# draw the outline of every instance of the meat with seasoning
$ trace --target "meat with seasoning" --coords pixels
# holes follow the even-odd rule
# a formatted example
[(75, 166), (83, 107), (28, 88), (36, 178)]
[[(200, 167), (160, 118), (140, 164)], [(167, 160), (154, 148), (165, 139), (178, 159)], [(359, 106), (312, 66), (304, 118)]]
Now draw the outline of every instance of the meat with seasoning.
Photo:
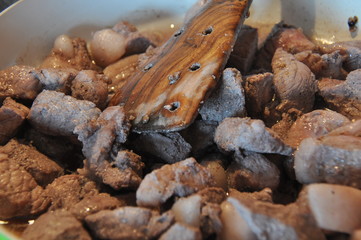
[(24, 122), (27, 117), (29, 113), (29, 109), (25, 106), (17, 102), (10, 98), (6, 98), (3, 103), (3, 104), (0, 109), (0, 145), (6, 144), (12, 137), (14, 137)]

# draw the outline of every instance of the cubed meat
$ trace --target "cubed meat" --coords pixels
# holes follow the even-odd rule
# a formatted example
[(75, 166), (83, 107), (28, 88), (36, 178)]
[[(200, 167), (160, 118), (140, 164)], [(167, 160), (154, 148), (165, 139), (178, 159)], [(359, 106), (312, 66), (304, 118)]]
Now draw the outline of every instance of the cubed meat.
[(245, 88), (246, 100), (246, 109), (249, 116), (256, 118), (261, 118), (263, 114), (265, 107), (267, 103), (271, 102), (274, 96), (273, 81), (273, 73), (264, 73), (260, 74), (252, 75), (246, 78)]
[(6, 144), (11, 138), (15, 136), (21, 126), (28, 115), (29, 113), (29, 109), (25, 106), (19, 103), (18, 103), (10, 98), (6, 98), (3, 103), (3, 104), (0, 109), (0, 145)]
[(103, 210), (112, 210), (114, 209), (125, 205), (125, 202), (120, 201), (120, 200), (105, 193), (99, 193), (101, 194), (93, 195), (88, 195), (83, 198), (83, 199), (71, 206), (70, 205), (69, 212), (70, 212), (79, 220), (83, 220), (88, 216), (96, 213)]
[(267, 239), (271, 240), (286, 239), (301, 239), (305, 240), (312, 239), (316, 240), (326, 239), (321, 230), (317, 227), (316, 222), (310, 210), (307, 206), (295, 204), (285, 205), (287, 206), (260, 201), (255, 201), (252, 199), (237, 199), (230, 197), (226, 200), (231, 204), (232, 204), (238, 215), (247, 223), (251, 230), (257, 237), (257, 239)]
[(281, 48), (285, 51), (289, 53), (294, 54), (308, 50), (313, 51), (317, 49), (317, 46), (308, 39), (303, 33), (302, 29), (291, 27), (293, 26), (288, 26), (282, 23), (279, 23), (274, 26), (270, 34), (265, 42), (263, 46), (259, 51), (256, 57), (256, 68), (263, 69), (266, 71), (271, 71), (271, 65), (270, 63), (277, 48)]
[(235, 161), (227, 168), (227, 176), (229, 188), (234, 188), (240, 191), (257, 191), (266, 188), (276, 189), (278, 187), (280, 180), (280, 172), (276, 165), (269, 160), (261, 154), (249, 152), (242, 153), (236, 153), (234, 157), (235, 157)]
[(63, 169), (56, 163), (41, 153), (37, 151), (37, 149), (30, 145), (27, 145), (16, 140), (13, 139), (4, 146), (0, 147), (0, 153), (7, 155), (10, 161), (16, 163), (28, 172), (40, 186), (44, 187), (50, 183), (56, 178), (63, 174)]
[(204, 103), (199, 112), (203, 120), (221, 122), (224, 118), (229, 117), (243, 117), (246, 115), (245, 100), (245, 95), (244, 90), (242, 86), (242, 78), (241, 74), (237, 69), (233, 68), (228, 68), (223, 71), (223, 73), (220, 84), (210, 96)]
[(85, 123), (97, 118), (101, 113), (94, 103), (83, 100), (78, 100), (70, 96), (67, 96), (62, 93), (53, 91), (44, 90), (42, 93), (40, 93), (33, 103), (28, 118), (33, 127), (39, 131), (49, 135), (62, 136), (72, 136), (75, 127), (80, 124)]
[(239, 33), (227, 64), (228, 67), (233, 67), (238, 69), (243, 75), (247, 74), (250, 70), (253, 64), (258, 47), (258, 32), (257, 28), (255, 28), (245, 25), (243, 25)]
[(349, 71), (353, 71), (357, 69), (361, 68), (361, 46), (360, 41), (346, 41), (344, 42), (337, 42), (333, 44), (325, 45), (324, 45), (319, 49), (321, 49), (323, 53), (331, 53), (337, 51), (342, 55), (344, 59), (343, 64), (345, 68), (345, 70)]
[(295, 167), (296, 177), (298, 181), (305, 184), (323, 182), (337, 184), (347, 185), (361, 189), (361, 137), (339, 134), (341, 135), (328, 135), (318, 138), (305, 138), (300, 144), (297, 151), (295, 153)]
[(202, 236), (201, 231), (197, 228), (187, 225), (179, 223), (176, 223), (162, 235), (159, 239), (160, 240), (171, 240), (175, 239), (180, 240), (201, 240)]
[(344, 116), (334, 111), (330, 110), (314, 110), (313, 112), (307, 113), (303, 115), (295, 121), (291, 128), (289, 129), (285, 142), (292, 147), (297, 148), (301, 141), (306, 138), (310, 137), (317, 138), (327, 134), (331, 131), (346, 124), (350, 123), (350, 120)]
[(85, 40), (80, 38), (74, 38), (72, 39), (68, 36), (64, 35), (60, 35), (55, 41), (52, 51), (49, 55), (42, 63), (39, 67), (41, 69), (53, 68), (60, 69), (67, 69), (71, 68), (78, 71), (85, 70), (99, 70), (99, 68), (93, 63), (90, 55), (87, 49), (87, 44)]
[(42, 215), (32, 224), (27, 227), (23, 233), (22, 236), (24, 240), (57, 240), (62, 239), (85, 240), (90, 240), (92, 239), (87, 231), (83, 227), (81, 222), (76, 219), (72, 214), (66, 211), (62, 210), (55, 211), (50, 211)]
[(189, 158), (171, 165), (167, 164), (160, 168), (146, 175), (136, 192), (137, 200), (137, 204), (140, 206), (159, 207), (173, 196), (185, 197), (206, 187), (213, 186), (214, 183), (210, 173), (193, 158)]
[(361, 92), (361, 69), (350, 72), (346, 77), (346, 81), (342, 81), (338, 80), (325, 78), (319, 81), (318, 86), (318, 91), (326, 103), (329, 108), (338, 112), (350, 119), (361, 119), (361, 100), (360, 96)]
[(42, 85), (39, 80), (35, 78), (32, 72), (35, 68), (28, 66), (24, 66), (20, 65), (18, 66), (13, 66), (6, 69), (0, 71), (0, 101), (4, 100), (6, 97), (10, 97), (14, 99), (18, 99), (31, 100), (35, 99), (35, 98), (42, 89)]
[(297, 60), (303, 63), (310, 68), (310, 70), (314, 73), (316, 78), (318, 79), (322, 77), (332, 78), (339, 79), (345, 79), (347, 74), (345, 70), (343, 70), (342, 66), (343, 62), (343, 58), (341, 54), (337, 51), (329, 54), (325, 54), (321, 55), (317, 53), (313, 53), (312, 51), (305, 51), (297, 54), (295, 56)]
[(141, 181), (141, 170), (144, 166), (138, 155), (130, 152), (124, 152), (118, 149), (118, 144), (122, 144), (126, 141), (130, 126), (125, 116), (124, 109), (119, 106), (113, 106), (105, 109), (101, 114), (98, 119), (80, 125), (75, 128), (74, 133), (78, 135), (78, 139), (83, 143), (83, 147), (82, 151), (86, 159), (84, 169), (82, 170), (82, 174), (108, 185), (117, 190), (121, 188), (137, 188)]
[(136, 207), (131, 207), (127, 206), (111, 210), (104, 210), (94, 214), (90, 215), (85, 218), (85, 222), (91, 231), (97, 238), (102, 239), (114, 239), (123, 240), (131, 239), (136, 240), (147, 239), (148, 235), (148, 225), (152, 218), (160, 216), (158, 212), (146, 208)]
[(35, 179), (23, 168), (16, 162), (5, 154), (1, 153), (0, 156), (0, 219), (9, 219), (15, 217), (27, 217), (37, 215), (45, 211), (49, 207), (50, 202), (44, 191), (44, 189), (36, 183)]
[(317, 90), (317, 84), (314, 75), (306, 65), (296, 60), (296, 58), (279, 47), (276, 51), (272, 60), (272, 68), (274, 72), (274, 76), (273, 80), (275, 92), (280, 102), (280, 106), (277, 106), (277, 110), (281, 112), (285, 112), (291, 108), (295, 108), (304, 112), (308, 112), (312, 110), (314, 104), (315, 94)]
[(183, 160), (189, 156), (192, 148), (190, 144), (177, 132), (162, 133), (154, 132), (144, 133), (134, 136), (134, 139), (131, 140), (131, 144), (132, 148), (138, 152), (142, 153), (149, 154), (157, 158), (166, 163), (174, 163)]
[(72, 82), (71, 89), (71, 95), (75, 98), (81, 100), (86, 100), (94, 103), (98, 108), (103, 109), (106, 107), (108, 96), (108, 80), (103, 74), (99, 74), (92, 70), (82, 70), (78, 74)]
[(215, 141), (220, 149), (226, 152), (233, 152), (238, 151), (241, 149), (261, 153), (275, 153), (288, 156), (292, 154), (293, 151), (291, 147), (283, 143), (283, 141), (279, 138), (275, 132), (268, 128), (264, 125), (263, 121), (259, 120), (255, 120), (248, 118), (226, 118), (217, 128), (215, 134)]
[(68, 95), (69, 93), (70, 95), (70, 88), (71, 84), (78, 72), (77, 70), (69, 68), (70, 69), (57, 69), (50, 68), (46, 69), (38, 69), (31, 71), (35, 78), (39, 80), (39, 82), (43, 85), (43, 89), (63, 92), (64, 93)]
[(73, 208), (74, 205), (78, 203), (83, 199), (87, 197), (98, 195), (99, 192), (96, 186), (95, 182), (91, 181), (88, 179), (80, 175), (70, 174), (72, 175), (65, 175), (60, 177), (56, 179), (50, 184), (46, 187), (45, 191), (47, 196), (51, 199), (52, 204), (51, 206), (51, 210), (60, 209), (64, 209), (68, 210)]

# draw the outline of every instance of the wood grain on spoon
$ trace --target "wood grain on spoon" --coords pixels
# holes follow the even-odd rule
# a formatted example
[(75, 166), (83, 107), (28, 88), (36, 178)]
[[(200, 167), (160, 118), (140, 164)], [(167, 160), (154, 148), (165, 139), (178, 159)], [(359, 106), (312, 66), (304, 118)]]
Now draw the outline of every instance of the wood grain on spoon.
[(135, 131), (176, 131), (187, 127), (197, 115), (201, 103), (215, 86), (231, 52), (236, 38), (247, 13), (252, 0), (209, 0), (196, 15), (192, 18), (163, 45), (154, 56), (150, 57), (143, 66), (136, 71), (118, 91), (110, 101), (110, 105), (124, 105)]

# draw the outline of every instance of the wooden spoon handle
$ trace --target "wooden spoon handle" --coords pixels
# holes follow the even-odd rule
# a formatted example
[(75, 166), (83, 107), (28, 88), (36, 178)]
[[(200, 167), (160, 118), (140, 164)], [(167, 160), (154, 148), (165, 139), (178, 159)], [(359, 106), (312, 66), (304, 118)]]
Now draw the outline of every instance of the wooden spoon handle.
[(136, 131), (175, 131), (187, 127), (197, 115), (201, 103), (214, 87), (227, 61), (242, 24), (245, 18), (252, 0), (209, 0), (196, 15), (192, 18), (163, 45), (154, 56), (150, 57), (146, 62), (118, 91), (110, 101), (110, 105), (123, 105)]

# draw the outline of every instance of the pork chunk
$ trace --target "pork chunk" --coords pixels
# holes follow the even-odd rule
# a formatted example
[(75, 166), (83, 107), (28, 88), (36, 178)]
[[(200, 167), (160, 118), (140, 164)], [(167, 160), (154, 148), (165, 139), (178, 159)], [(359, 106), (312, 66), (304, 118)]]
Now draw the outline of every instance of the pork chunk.
[(24, 169), (17, 163), (13, 159), (9, 158), (6, 154), (0, 153), (0, 219), (9, 219), (15, 217), (27, 217), (36, 215), (45, 211), (49, 207), (50, 202), (45, 193), (43, 188), (37, 184), (34, 178)]
[(80, 125), (75, 128), (74, 133), (78, 135), (78, 139), (83, 143), (83, 147), (82, 151), (86, 159), (84, 168), (81, 173), (89, 177), (106, 184), (117, 190), (121, 188), (136, 188), (139, 184), (142, 178), (137, 174), (141, 174), (141, 170), (145, 165), (140, 161), (140, 157), (135, 154), (128, 152), (123, 152), (118, 149), (118, 145), (122, 144), (126, 141), (130, 126), (125, 116), (123, 108), (119, 106), (115, 106), (113, 107), (109, 107), (101, 113), (98, 119)]
[(45, 192), (46, 190), (46, 195), (50, 198), (52, 203), (51, 210), (60, 209), (60, 208), (68, 210), (72, 208), (76, 204), (80, 202), (83, 199), (87, 197), (96, 195), (99, 193), (94, 182), (80, 175), (70, 174), (72, 175), (65, 175), (60, 177), (56, 179), (50, 184), (46, 187)]
[(242, 153), (235, 153), (235, 161), (228, 167), (227, 171), (227, 175), (228, 183), (230, 188), (234, 188), (240, 191), (257, 191), (266, 188), (276, 189), (278, 187), (280, 179), (280, 172), (276, 165), (274, 164), (261, 154), (249, 152)]
[(40, 186), (44, 187), (53, 181), (54, 179), (63, 174), (63, 169), (56, 163), (41, 153), (37, 151), (37, 149), (32, 146), (27, 145), (16, 140), (13, 139), (4, 146), (0, 147), (0, 154), (6, 154), (10, 160), (16, 163), (28, 172)]
[(350, 123), (350, 120), (344, 116), (338, 113), (331, 110), (315, 110), (311, 112), (303, 115), (296, 120), (288, 132), (285, 142), (292, 147), (297, 148), (301, 141), (306, 138), (311, 137), (317, 138), (327, 134), (331, 131), (346, 124)]
[(62, 210), (55, 211), (50, 211), (40, 216), (33, 224), (28, 226), (23, 233), (22, 236), (24, 240), (57, 240), (62, 239), (85, 240), (90, 240), (92, 239), (88, 233), (83, 227), (81, 222), (79, 221), (73, 216), (69, 212)]
[(294, 56), (279, 48), (276, 51), (272, 60), (272, 67), (274, 74), (273, 80), (274, 84), (275, 92), (281, 103), (277, 108), (279, 112), (285, 112), (291, 108), (295, 108), (304, 112), (308, 112), (312, 110), (314, 102), (317, 85), (314, 75), (307, 66), (297, 60)]
[(226, 152), (231, 152), (238, 151), (241, 149), (261, 153), (277, 153), (283, 155), (290, 155), (293, 151), (291, 147), (283, 143), (283, 142), (271, 129), (267, 128), (261, 120), (255, 120), (248, 118), (226, 118), (217, 128), (215, 134), (215, 141), (220, 149)]
[(318, 82), (318, 91), (330, 109), (334, 110), (351, 119), (361, 119), (361, 97), (360, 99), (361, 91), (361, 69), (358, 69), (349, 73), (345, 81), (341, 81), (332, 79), (325, 78)]
[(202, 239), (202, 235), (199, 229), (188, 225), (186, 225), (179, 223), (175, 223), (172, 227), (159, 238), (161, 240), (170, 240), (174, 239), (183, 240), (200, 240)]
[(151, 132), (149, 133), (143, 133), (136, 136), (131, 142), (132, 147), (137, 151), (144, 153), (149, 154), (158, 158), (166, 163), (174, 163), (183, 160), (189, 156), (192, 148), (190, 144), (177, 132), (163, 133)]
[(71, 95), (75, 98), (81, 100), (86, 100), (95, 103), (96, 106), (101, 109), (104, 109), (107, 103), (108, 95), (108, 82), (107, 78), (103, 75), (96, 72), (92, 70), (82, 70), (78, 74), (72, 82), (71, 89)]
[(100, 239), (116, 239), (123, 240), (132, 239), (137, 240), (146, 239), (148, 234), (148, 225), (153, 217), (159, 216), (159, 213), (155, 211), (149, 209), (137, 207), (123, 207), (112, 210), (104, 210), (94, 214), (90, 215), (85, 218), (85, 222), (95, 236)]
[(39, 80), (36, 79), (31, 72), (35, 69), (29, 66), (24, 66), (20, 65), (18, 66), (13, 66), (6, 69), (0, 71), (0, 101), (4, 100), (6, 97), (10, 97), (14, 99), (18, 99), (33, 100), (42, 89), (42, 85)]
[(99, 193), (101, 194), (93, 195), (88, 195), (86, 196), (81, 200), (69, 208), (69, 212), (70, 212), (79, 220), (83, 220), (88, 216), (96, 213), (103, 210), (111, 210), (122, 206), (126, 204), (123, 202), (114, 197), (113, 197), (108, 194), (104, 193)]
[(137, 199), (137, 203), (139, 206), (158, 207), (167, 201), (170, 197), (174, 196), (185, 197), (206, 187), (215, 185), (211, 177), (210, 173), (193, 158), (189, 158), (171, 165), (168, 164), (146, 175), (136, 192)]
[(295, 169), (296, 177), (298, 181), (305, 184), (312, 183), (323, 182), (337, 184), (347, 185), (361, 189), (361, 138), (359, 137), (344, 135), (327, 135), (320, 138), (305, 138), (300, 144), (297, 151), (295, 153)]
[(245, 25), (243, 25), (239, 33), (236, 41), (226, 66), (236, 68), (244, 75), (249, 72), (253, 64), (254, 59), (258, 48), (258, 29)]
[(270, 34), (265, 42), (263, 47), (259, 51), (256, 57), (256, 67), (267, 71), (271, 71), (271, 67), (270, 63), (277, 48), (281, 48), (285, 51), (294, 54), (308, 50), (313, 51), (317, 49), (316, 45), (309, 40), (303, 33), (301, 29), (286, 25), (282, 23), (279, 23), (274, 26)]
[(219, 87), (214, 91), (208, 99), (206, 99), (204, 103), (199, 112), (203, 120), (221, 122), (224, 118), (229, 117), (243, 117), (246, 115), (245, 100), (245, 95), (244, 90), (242, 86), (242, 78), (241, 74), (237, 69), (233, 68), (226, 68), (223, 72)]
[(312, 239), (325, 239), (325, 237), (320, 229), (317, 227), (316, 222), (310, 210), (307, 206), (292, 204), (286, 206), (260, 201), (255, 201), (252, 199), (237, 199), (230, 197), (226, 200), (236, 209), (236, 213), (246, 222), (252, 231), (257, 237), (257, 239), (267, 239), (271, 240), (282, 239), (301, 239), (305, 240)]
[(62, 93), (69, 94), (70, 94), (70, 89), (71, 83), (74, 79), (78, 72), (77, 70), (69, 68), (70, 69), (57, 69), (49, 68), (47, 69), (39, 69), (34, 70), (31, 72), (34, 76), (43, 85), (43, 89), (64, 92)]
[(245, 88), (246, 100), (246, 105), (247, 113), (252, 117), (257, 118), (261, 118), (263, 114), (266, 104), (272, 101), (274, 95), (273, 82), (273, 73), (264, 73), (262, 74), (252, 75), (246, 78)]
[(78, 100), (70, 96), (67, 96), (62, 93), (53, 91), (44, 90), (42, 93), (40, 93), (33, 103), (28, 118), (33, 127), (39, 131), (49, 135), (62, 136), (72, 136), (75, 127), (80, 124), (85, 123), (97, 118), (100, 114), (100, 110), (96, 108), (95, 104), (84, 100)]
[(0, 145), (6, 144), (11, 138), (15, 136), (18, 131), (18, 130), (23, 123), (29, 113), (29, 109), (25, 106), (16, 102), (10, 98), (6, 98), (1, 108), (0, 109)]
[(308, 66), (313, 73), (314, 73), (316, 78), (318, 79), (322, 77), (332, 78), (339, 79), (345, 79), (347, 74), (345, 70), (343, 70), (342, 66), (343, 62), (343, 58), (341, 54), (337, 51), (333, 52), (329, 54), (325, 54), (321, 55), (317, 53), (313, 53), (312, 51), (305, 51), (295, 55), (296, 59), (301, 62)]

